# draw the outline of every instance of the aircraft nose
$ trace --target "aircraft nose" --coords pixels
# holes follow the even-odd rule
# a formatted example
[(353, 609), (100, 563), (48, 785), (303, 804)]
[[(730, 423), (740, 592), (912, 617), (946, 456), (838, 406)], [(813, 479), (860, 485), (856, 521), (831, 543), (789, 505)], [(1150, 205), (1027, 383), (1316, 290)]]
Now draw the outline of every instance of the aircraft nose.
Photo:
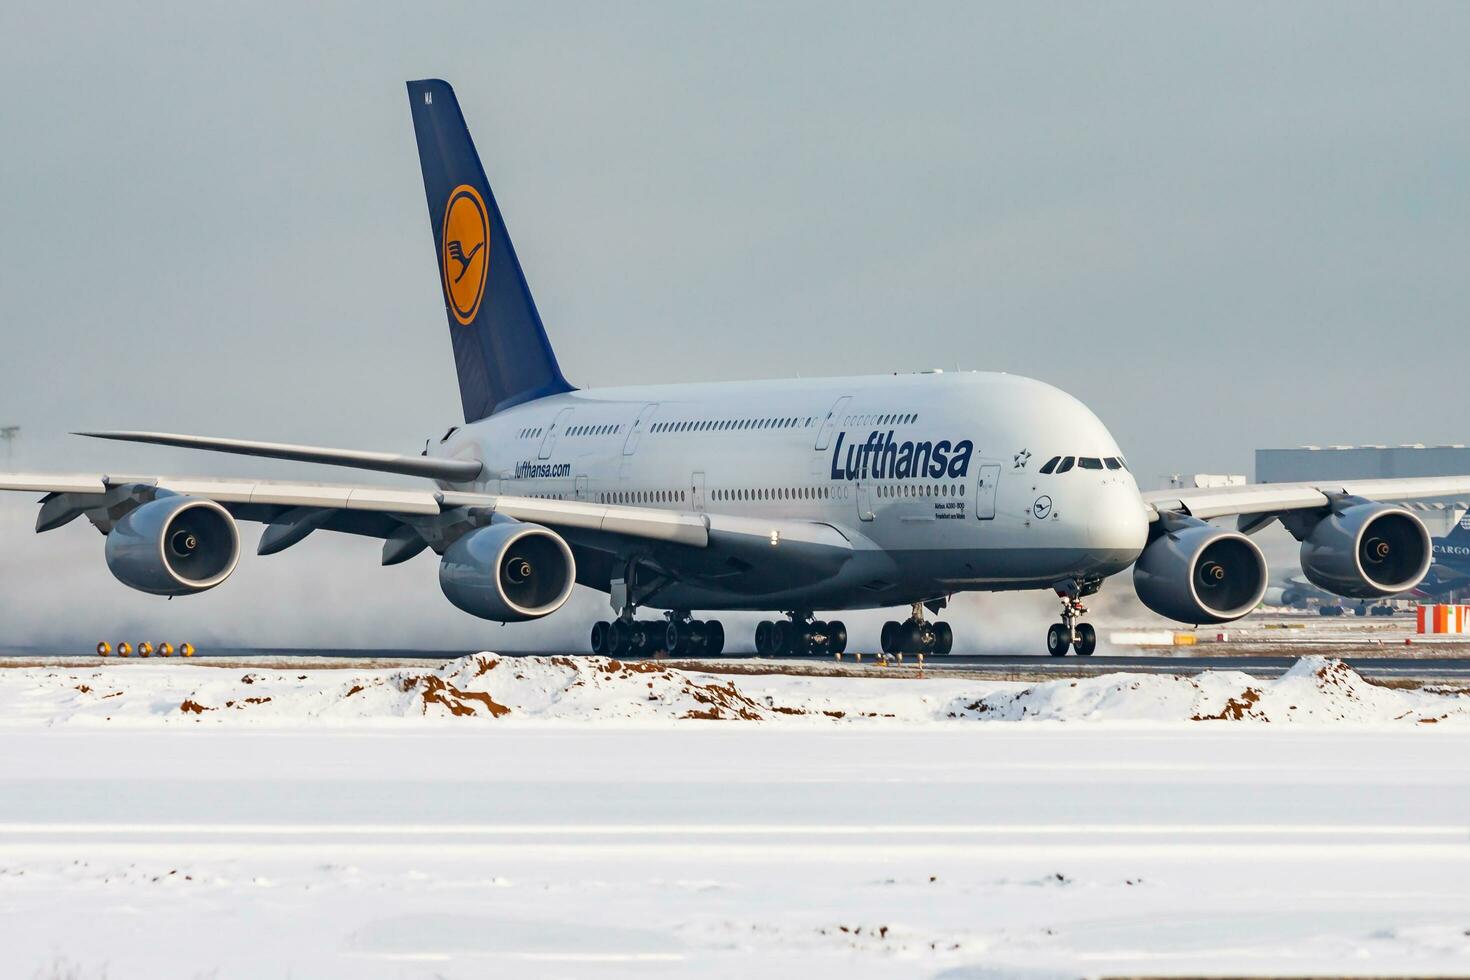
[(1121, 560), (1125, 558), (1129, 563), (1142, 551), (1147, 539), (1148, 523), (1143, 503), (1137, 492), (1131, 487), (1116, 485), (1108, 487), (1095, 506), (1089, 522), (1090, 542), (1094, 549), (1114, 553)]

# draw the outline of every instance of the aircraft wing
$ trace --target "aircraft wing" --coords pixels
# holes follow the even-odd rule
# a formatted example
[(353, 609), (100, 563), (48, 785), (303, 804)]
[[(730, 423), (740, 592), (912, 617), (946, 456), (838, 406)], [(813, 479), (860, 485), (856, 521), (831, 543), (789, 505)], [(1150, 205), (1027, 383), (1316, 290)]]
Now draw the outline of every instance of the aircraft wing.
[(1161, 512), (1183, 513), (1203, 520), (1234, 515), (1245, 517), (1327, 507), (1331, 497), (1354, 496), (1383, 502), (1401, 502), (1453, 496), (1470, 497), (1470, 476), (1435, 477), (1260, 484), (1203, 488), (1178, 488), (1142, 493), (1143, 500), (1151, 510), (1150, 520), (1156, 520)]
[(459, 460), (340, 449), (335, 448), (155, 432), (121, 431), (76, 432), (75, 434), (95, 438), (305, 462), (423, 477), (461, 483), (478, 479), (483, 466), (477, 461)]
[[(307, 526), (385, 537), (403, 525), (423, 526), (426, 521), (472, 510), (556, 528), (572, 528), (704, 548), (710, 542), (707, 521), (701, 514), (587, 502), (422, 489), (184, 477), (0, 473), (0, 490), (46, 493), (37, 526), (39, 532), (59, 527), (83, 515), (105, 517), (108, 510), (130, 500), (148, 499), (162, 491), (205, 498), (223, 504), (236, 518), (293, 527)], [(306, 536), (301, 532), (290, 544)]]

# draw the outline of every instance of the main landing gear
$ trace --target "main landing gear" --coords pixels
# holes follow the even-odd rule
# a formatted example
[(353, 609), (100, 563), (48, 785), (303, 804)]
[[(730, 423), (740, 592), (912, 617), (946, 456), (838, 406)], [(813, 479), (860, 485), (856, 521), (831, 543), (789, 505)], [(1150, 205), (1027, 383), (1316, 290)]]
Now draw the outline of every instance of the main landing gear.
[(635, 557), (628, 560), (620, 575), (610, 582), (609, 592), (612, 608), (618, 611), (617, 620), (596, 622), (591, 631), (591, 646), (595, 655), (627, 657), (649, 656), (662, 651), (674, 656), (720, 656), (724, 647), (724, 630), (721, 622), (693, 620), (688, 610), (676, 609), (666, 613), (664, 619), (642, 620), (637, 619), (637, 606), (650, 602), (667, 584), (667, 579), (655, 574), (645, 582), (639, 560)]
[(724, 629), (719, 621), (703, 621), (691, 619), (686, 611), (669, 613), (667, 619), (639, 621), (630, 616), (609, 622), (603, 621), (595, 623), (591, 632), (591, 645), (594, 654), (609, 656), (647, 656), (663, 650), (672, 656), (720, 656), (724, 646)]
[(1062, 622), (1054, 624), (1048, 629), (1047, 644), (1049, 654), (1056, 657), (1065, 656), (1072, 647), (1079, 656), (1091, 656), (1095, 652), (1097, 640), (1095, 629), (1091, 624), (1078, 622), (1078, 617), (1086, 613), (1086, 608), (1081, 600), (1083, 595), (1090, 594), (1073, 584), (1065, 588), (1058, 588), (1057, 593), (1062, 602)]
[(785, 620), (759, 622), (755, 634), (756, 653), (762, 656), (785, 655), (790, 656), (832, 654), (845, 652), (848, 632), (841, 621), (816, 621), (810, 612), (793, 612)]
[(952, 651), (953, 633), (949, 624), (941, 621), (929, 622), (924, 619), (924, 603), (913, 603), (911, 617), (905, 622), (888, 621), (883, 625), (880, 637), (881, 651), (886, 654), (903, 653), (923, 653), (938, 656), (946, 656)]

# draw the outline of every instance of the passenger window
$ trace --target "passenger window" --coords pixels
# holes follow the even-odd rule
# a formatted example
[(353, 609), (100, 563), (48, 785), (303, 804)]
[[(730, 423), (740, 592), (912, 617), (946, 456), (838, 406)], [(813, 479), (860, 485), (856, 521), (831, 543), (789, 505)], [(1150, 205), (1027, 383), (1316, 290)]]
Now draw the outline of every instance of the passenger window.
[(1067, 456), (1061, 462), (1056, 469), (1056, 473), (1061, 474), (1069, 471), (1073, 468), (1075, 461), (1075, 457)]
[(1121, 469), (1121, 462), (1116, 458), (1110, 457), (1103, 460), (1108, 469), (1113, 470)]
[(1061, 456), (1056, 456), (1047, 461), (1040, 469), (1040, 473), (1044, 475), (1052, 474), (1061, 460)]

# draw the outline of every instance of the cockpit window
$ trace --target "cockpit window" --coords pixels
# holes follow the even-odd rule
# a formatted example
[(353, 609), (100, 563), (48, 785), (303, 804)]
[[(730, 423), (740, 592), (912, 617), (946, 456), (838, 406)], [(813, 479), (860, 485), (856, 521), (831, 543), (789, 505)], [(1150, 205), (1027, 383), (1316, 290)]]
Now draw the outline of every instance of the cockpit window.
[(1085, 457), (1081, 457), (1078, 461), (1079, 468), (1093, 470), (1100, 470), (1104, 468), (1101, 458)]
[(1122, 468), (1122, 465), (1119, 459), (1114, 457), (1109, 457), (1104, 460), (1106, 467), (1111, 470), (1118, 470)]
[(1055, 472), (1059, 474), (1070, 471), (1074, 467), (1075, 458), (1071, 456), (1066, 456), (1057, 467)]
[(1047, 461), (1040, 469), (1040, 474), (1052, 474), (1061, 460), (1061, 456), (1056, 456)]

